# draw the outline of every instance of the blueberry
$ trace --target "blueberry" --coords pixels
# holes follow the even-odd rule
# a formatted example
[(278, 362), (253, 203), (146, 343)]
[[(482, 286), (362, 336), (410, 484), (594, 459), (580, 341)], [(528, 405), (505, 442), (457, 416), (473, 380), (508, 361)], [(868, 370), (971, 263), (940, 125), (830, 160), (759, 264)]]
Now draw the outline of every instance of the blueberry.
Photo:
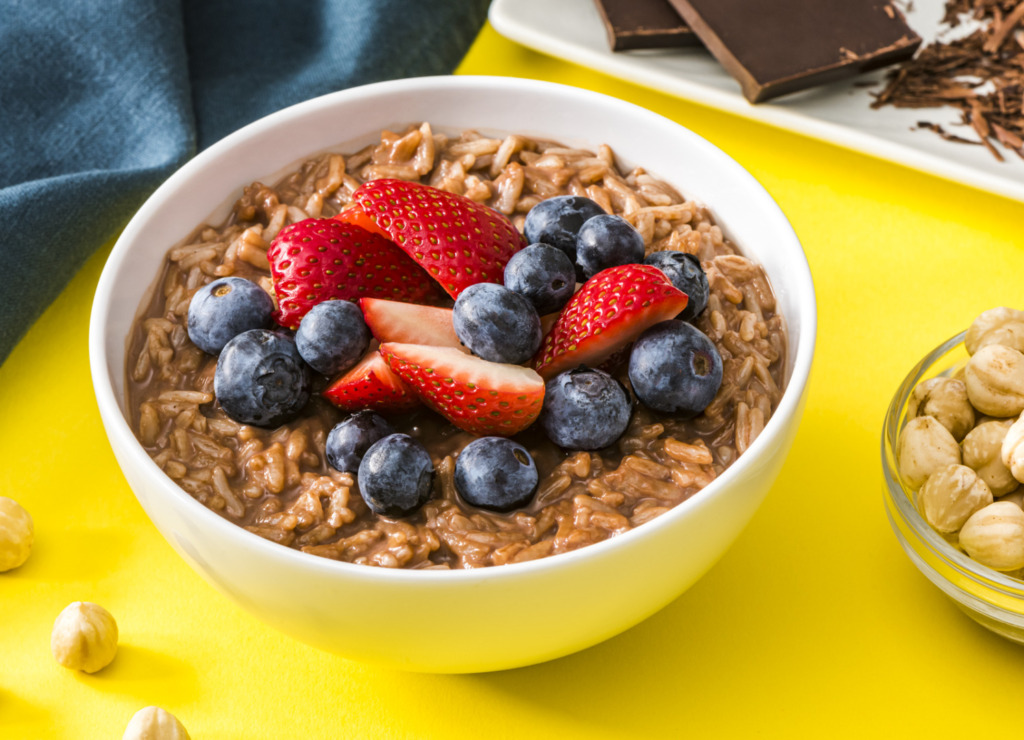
[(483, 437), (470, 442), (459, 454), (455, 463), (454, 481), (457, 491), (466, 502), (474, 506), (498, 512), (507, 512), (527, 505), (533, 497), (539, 478), (535, 463), (525, 447), (509, 439), (501, 437)]
[(583, 224), (578, 233), (576, 262), (585, 280), (603, 270), (615, 266), (643, 262), (645, 250), (643, 238), (631, 224), (619, 216), (606, 214), (601, 214), (588, 220)]
[(626, 429), (630, 419), (631, 403), (627, 392), (619, 382), (603, 371), (582, 366), (562, 373), (546, 384), (544, 404), (538, 421), (549, 438), (560, 447), (579, 450), (596, 450), (606, 447), (616, 441)]
[(357, 478), (361, 496), (372, 511), (381, 515), (394, 518), (406, 516), (416, 511), (430, 498), (434, 468), (429, 454), (422, 444), (405, 434), (392, 434), (374, 443), (365, 454), (359, 465)]
[(461, 342), (474, 354), (485, 360), (501, 363), (520, 364), (532, 357), (539, 347), (542, 339), (541, 324), (537, 311), (526, 298), (500, 285), (492, 283), (477, 283), (462, 291), (456, 301), (453, 310), (453, 324), (455, 332)]
[(642, 403), (655, 410), (693, 417), (703, 411), (714, 398), (722, 382), (723, 366), (721, 356), (709, 338), (692, 325), (680, 320), (668, 320), (659, 323), (646, 330), (636, 341), (631, 352), (628, 374), (634, 391)]
[(514, 254), (505, 267), (504, 276), (505, 287), (525, 297), (541, 315), (560, 310), (573, 294), (576, 282), (574, 265), (564, 252), (554, 247), (544, 244), (535, 244), (525, 248)]
[(349, 369), (364, 356), (372, 337), (360, 309), (355, 303), (345, 300), (328, 300), (315, 305), (302, 319), (295, 336), (296, 345), (300, 355), (313, 369), (324, 375), (332, 376)]
[(328, 463), (337, 470), (343, 472), (357, 472), (360, 462), (368, 449), (380, 439), (395, 433), (390, 424), (380, 416), (372, 411), (367, 410), (358, 412), (333, 427), (326, 438), (325, 452)]
[(595, 202), (582, 196), (558, 196), (540, 202), (529, 211), (524, 221), (524, 234), (529, 244), (542, 243), (561, 249), (574, 264), (576, 260), (576, 236), (580, 228), (587, 219), (605, 213), (603, 209)]
[(652, 253), (645, 259), (644, 263), (658, 268), (669, 278), (675, 287), (687, 294), (689, 300), (685, 309), (677, 318), (686, 321), (691, 321), (700, 315), (706, 307), (709, 295), (709, 284), (699, 259), (694, 255), (676, 251), (661, 251)]
[(214, 380), (215, 395), (228, 416), (240, 423), (266, 427), (275, 427), (294, 419), (309, 401), (311, 381), (309, 368), (300, 357), (292, 339), (285, 334), (261, 329), (242, 332), (227, 343), (221, 353), (216, 368)]
[(226, 277), (214, 281), (199, 289), (193, 296), (189, 305), (187, 323), (187, 331), (192, 342), (203, 351), (214, 355), (219, 354), (228, 341), (245, 331), (270, 327), (274, 306), (271, 297), (254, 282), (240, 277)]

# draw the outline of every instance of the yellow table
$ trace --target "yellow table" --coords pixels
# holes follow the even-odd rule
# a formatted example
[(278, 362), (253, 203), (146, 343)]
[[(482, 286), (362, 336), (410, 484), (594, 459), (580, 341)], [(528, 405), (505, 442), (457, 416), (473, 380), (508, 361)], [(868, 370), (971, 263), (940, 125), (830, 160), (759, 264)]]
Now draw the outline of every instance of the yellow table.
[[(115, 738), (138, 708), (156, 703), (178, 715), (194, 738), (268, 737), (437, 738), (861, 737), (867, 734), (968, 738), (1020, 730), (1024, 650), (977, 627), (915, 570), (890, 532), (881, 501), (879, 440), (883, 412), (899, 380), (924, 352), (994, 304), (1022, 306), (1024, 205), (675, 99), (539, 55), (504, 39), (487, 27), (460, 68), (461, 73), (517, 75), (571, 84), (628, 99), (684, 124), (723, 148), (759, 178), (790, 218), (807, 251), (820, 299), (818, 350), (803, 424), (777, 485), (741, 539), (703, 580), (669, 607), (632, 630), (588, 651), (544, 665), (504, 673), (461, 677), (405, 674), (367, 668), (308, 647), (263, 626), (209, 587), (176, 556), (145, 517), (115, 465), (94, 405), (86, 352), (88, 315), (92, 294), (109, 247), (96, 254), (0, 368), (0, 494), (18, 499), (34, 516), (38, 540), (28, 564), (0, 577), (0, 738)], [(49, 633), (56, 614), (74, 599), (99, 602), (116, 616), (121, 632), (121, 650), (112, 666), (93, 676), (64, 670), (49, 655)]]

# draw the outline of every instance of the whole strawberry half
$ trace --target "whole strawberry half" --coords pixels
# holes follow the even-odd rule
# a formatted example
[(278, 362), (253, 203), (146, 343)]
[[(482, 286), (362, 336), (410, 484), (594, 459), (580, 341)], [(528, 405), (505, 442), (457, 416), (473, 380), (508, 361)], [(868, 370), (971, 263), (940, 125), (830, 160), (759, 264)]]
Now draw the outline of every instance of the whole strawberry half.
[(363, 184), (353, 194), (354, 207), (339, 214), (336, 218), (360, 225), (388, 237), (437, 280), (452, 299), (472, 284), (482, 282), (502, 283), (505, 265), (513, 254), (525, 246), (524, 238), (503, 214), (462, 196), (418, 183), (391, 179), (378, 179)]
[(687, 305), (688, 296), (674, 286), (660, 269), (647, 265), (629, 264), (605, 269), (590, 278), (569, 301), (544, 339), (532, 365), (546, 380), (582, 364), (597, 367), (653, 324), (676, 317)]
[(545, 388), (544, 380), (533, 370), (520, 366), (488, 362), (450, 347), (395, 343), (384, 343), (379, 351), (393, 371), (405, 381), (427, 406), (439, 413), (460, 429), (479, 436), (510, 436), (524, 429), (537, 419), (542, 407)]
[(289, 328), (297, 328), (302, 317), (316, 304), (329, 299), (355, 300), (367, 296), (409, 301), (430, 301), (439, 295), (434, 281), (415, 262), (388, 240), (363, 228), (331, 219), (307, 219), (285, 227), (279, 232), (267, 252), (278, 308), (274, 316), (278, 323)]
[(384, 413), (396, 413), (410, 410), (418, 406), (420, 402), (414, 391), (391, 370), (380, 353), (374, 349), (367, 353), (359, 363), (346, 373), (332, 382), (322, 395), (335, 405), (343, 410), (351, 412), (368, 409)]
[(381, 343), (388, 342), (423, 344), (462, 348), (461, 342), (456, 334), (453, 326), (452, 309), (429, 306), (375, 298), (362, 298), (359, 302), (366, 323), (374, 337)]

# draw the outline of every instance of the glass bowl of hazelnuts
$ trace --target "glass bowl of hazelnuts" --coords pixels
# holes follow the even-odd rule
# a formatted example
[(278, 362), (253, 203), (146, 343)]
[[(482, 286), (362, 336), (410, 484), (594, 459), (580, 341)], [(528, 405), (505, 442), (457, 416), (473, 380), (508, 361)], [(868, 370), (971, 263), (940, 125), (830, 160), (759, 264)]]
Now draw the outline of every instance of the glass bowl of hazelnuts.
[(1024, 311), (1003, 307), (986, 310), (964, 331), (936, 347), (911, 370), (898, 390), (886, 414), (882, 442), (885, 503), (890, 522), (904, 550), (922, 573), (978, 623), (1011, 640), (1024, 644), (1024, 370)]

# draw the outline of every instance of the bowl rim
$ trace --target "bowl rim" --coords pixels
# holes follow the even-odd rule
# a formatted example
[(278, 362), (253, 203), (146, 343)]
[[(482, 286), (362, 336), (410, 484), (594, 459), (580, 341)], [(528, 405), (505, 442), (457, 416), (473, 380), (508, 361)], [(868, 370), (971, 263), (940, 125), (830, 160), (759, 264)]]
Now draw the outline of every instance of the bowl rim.
[[(896, 463), (896, 449), (899, 433), (908, 421), (906, 407), (913, 389), (927, 376), (936, 377), (946, 374), (955, 367), (937, 367), (938, 362), (963, 346), (966, 331), (961, 331), (946, 340), (925, 355), (908, 373), (901, 383), (885, 414), (881, 438), (881, 456), (884, 482), (883, 493), (884, 500), (893, 505), (886, 507), (891, 516), (893, 509), (911, 529), (919, 542), (944, 565), (976, 585), (1009, 597), (1024, 599), (1024, 582), (983, 565), (953, 546), (931, 527), (917, 509), (913, 499), (913, 490), (903, 479)], [(936, 568), (930, 566), (935, 573), (965, 598), (975, 601), (979, 600), (978, 595), (953, 582)], [(909, 547), (895, 521), (889, 521), (898, 539)], [(989, 603), (988, 607), (1010, 614), (1019, 614)], [(1019, 613), (1024, 616), (1024, 605)]]
[[(255, 550), (268, 557), (329, 576), (403, 583), (459, 582), (467, 583), (524, 577), (534, 573), (569, 568), (582, 561), (613, 556), (616, 551), (706, 507), (716, 494), (763, 457), (770, 456), (790, 423), (799, 423), (800, 406), (806, 392), (816, 341), (817, 316), (815, 291), (808, 261), (795, 231), (774, 199), (748, 171), (714, 144), (673, 120), (619, 98), (563, 84), (521, 78), (466, 75), (425, 77), (379, 82), (335, 92), (296, 104), (248, 124), (202, 151), (172, 174), (140, 207), (115, 243), (98, 282), (90, 317), (89, 352), (94, 391), (111, 447), (127, 455), (151, 475), (160, 497), (177, 497), (201, 521), (213, 528), (231, 549)], [(614, 537), (572, 551), (531, 561), (472, 569), (400, 569), (378, 568), (316, 556), (271, 542), (213, 512), (174, 483), (145, 452), (122, 413), (112, 383), (106, 348), (123, 345), (124, 337), (109, 338), (106, 331), (115, 278), (132, 245), (145, 230), (146, 223), (160, 208), (163, 200), (211, 162), (261, 132), (288, 125), (313, 112), (379, 96), (419, 93), (435, 88), (470, 90), (504, 90), (511, 94), (552, 93), (588, 105), (617, 107), (650, 127), (672, 130), (672, 134), (716, 161), (742, 187), (746, 196), (759, 199), (770, 218), (765, 228), (776, 235), (775, 247), (789, 251), (792, 264), (787, 267), (787, 289), (792, 291), (799, 318), (800, 335), (789, 334), (789, 340), (798, 344), (779, 406), (750, 448), (704, 490), (650, 521)], [(785, 316), (791, 330), (793, 317)]]

